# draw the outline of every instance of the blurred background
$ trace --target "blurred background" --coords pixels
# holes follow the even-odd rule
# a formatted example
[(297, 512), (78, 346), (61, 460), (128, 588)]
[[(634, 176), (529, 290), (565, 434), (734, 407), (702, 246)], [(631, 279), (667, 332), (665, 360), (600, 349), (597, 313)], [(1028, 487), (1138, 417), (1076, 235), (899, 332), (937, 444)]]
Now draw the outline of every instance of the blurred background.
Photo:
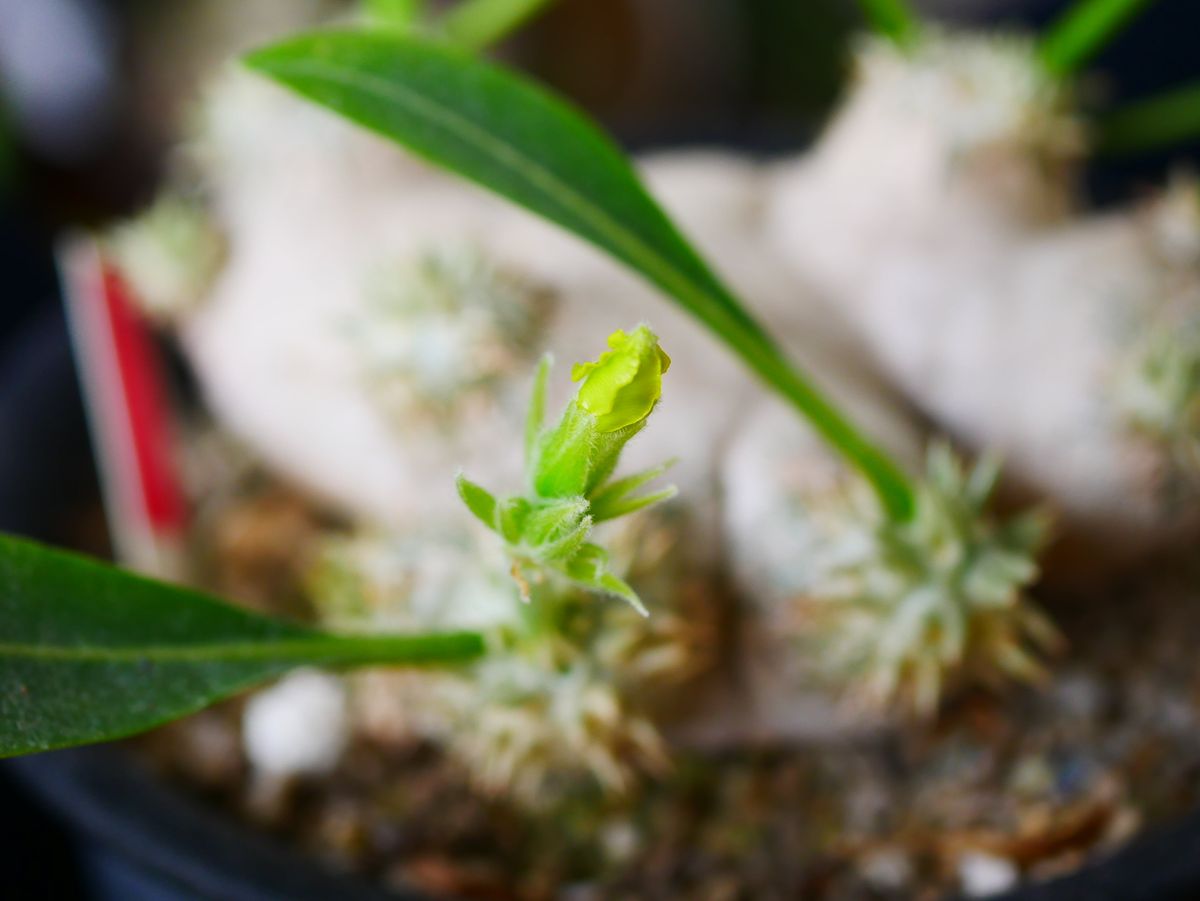
[[(170, 141), (180, 132), (197, 79), (229, 52), (286, 29), (352, 8), (342, 0), (0, 0), (0, 263), (7, 278), (0, 310), (0, 336), (8, 335), (54, 291), (47, 249), (51, 236), (65, 226), (94, 223), (129, 212), (150, 196)], [(597, 114), (629, 144), (730, 143), (767, 154), (800, 146), (818, 127), (836, 99), (845, 74), (846, 46), (860, 22), (854, 0), (562, 0), (505, 48), (505, 53)], [(1133, 99), (1200, 76), (1194, 38), (1200, 28), (1200, 5), (1191, 0), (1156, 0), (1090, 68), (1089, 95), (1108, 104)], [(1005, 23), (1037, 28), (1066, 6), (1065, 0), (922, 0), (916, 4), (944, 20)], [(1195, 146), (1148, 158), (1097, 161), (1091, 185), (1097, 198), (1107, 201), (1160, 178), (1167, 162), (1196, 156)]]
[[(186, 120), (196, 82), (218, 60), (247, 45), (321, 16), (346, 14), (350, 4), (319, 0), (0, 0), (0, 415), (7, 428), (0, 455), (19, 453), (20, 440), (2, 407), (42, 372), (62, 372), (61, 356), (66, 354), (51, 251), (55, 236), (68, 228), (98, 224), (133, 211), (151, 196), (171, 143)], [(546, 80), (596, 114), (631, 146), (698, 143), (734, 145), (765, 156), (801, 147), (820, 127), (845, 81), (848, 42), (861, 24), (854, 0), (559, 0), (558, 5), (502, 49), (510, 60)], [(1157, 0), (1089, 67), (1088, 100), (1105, 105), (1133, 100), (1200, 77), (1200, 4), (1193, 0)], [(63, 846), (48, 825), (0, 783), (0, 856), (6, 868), (5, 897), (81, 898)], [(1139, 157), (1094, 160), (1087, 184), (1096, 203), (1112, 202), (1164, 181), (1169, 167), (1196, 161), (1199, 144)], [(1041, 26), (1067, 5), (1066, 0), (925, 0), (916, 5), (945, 20)], [(86, 460), (88, 451), (81, 416), (20, 422), (17, 429), (47, 429), (65, 456)], [(78, 408), (73, 383), (51, 386)], [(0, 498), (1, 529), (13, 500)], [(62, 470), (88, 472), (87, 465)]]

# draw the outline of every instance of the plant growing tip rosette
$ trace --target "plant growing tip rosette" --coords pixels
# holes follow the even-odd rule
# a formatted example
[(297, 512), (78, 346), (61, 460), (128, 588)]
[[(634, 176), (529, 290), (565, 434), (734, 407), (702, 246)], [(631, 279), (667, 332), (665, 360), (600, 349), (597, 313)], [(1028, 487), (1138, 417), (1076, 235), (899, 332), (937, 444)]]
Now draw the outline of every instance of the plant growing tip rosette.
[[(884, 711), (930, 717), (946, 695), (972, 686), (1037, 681), (1044, 675), (1044, 662), (1058, 647), (1057, 632), (1027, 593), (1039, 576), (1038, 562), (1049, 536), (1047, 517), (1038, 510), (1007, 518), (991, 508), (998, 466), (988, 458), (966, 467), (941, 443), (924, 450), (924, 436), (864, 382), (845, 378), (837, 396), (874, 424), (887, 449), (925, 476), (917, 484), (914, 517), (903, 522), (889, 518), (860, 479), (776, 403), (751, 412), (729, 449), (722, 474), (726, 534), (735, 582), (752, 604), (742, 639), (752, 691), (764, 709), (767, 729), (803, 739), (873, 727)], [(795, 712), (828, 707), (828, 722), (815, 723)], [(841, 714), (831, 706), (835, 694), (853, 703)]]
[(531, 584), (553, 573), (587, 589), (623, 599), (645, 616), (648, 612), (632, 588), (611, 571), (607, 550), (588, 540), (596, 524), (641, 510), (676, 495), (673, 486), (648, 494), (634, 493), (669, 469), (670, 462), (620, 479), (612, 478), (624, 446), (642, 430), (662, 395), (662, 378), (671, 361), (648, 326), (640, 325), (628, 333), (618, 330), (608, 338), (609, 349), (595, 361), (574, 365), (571, 378), (581, 385), (554, 428), (544, 427), (545, 398), (551, 362), (544, 357), (535, 378), (525, 436), (526, 493), (501, 500), (460, 474), (457, 480), (459, 494), (472, 514), (503, 539), (512, 561), (512, 573), (526, 602), (531, 597)]

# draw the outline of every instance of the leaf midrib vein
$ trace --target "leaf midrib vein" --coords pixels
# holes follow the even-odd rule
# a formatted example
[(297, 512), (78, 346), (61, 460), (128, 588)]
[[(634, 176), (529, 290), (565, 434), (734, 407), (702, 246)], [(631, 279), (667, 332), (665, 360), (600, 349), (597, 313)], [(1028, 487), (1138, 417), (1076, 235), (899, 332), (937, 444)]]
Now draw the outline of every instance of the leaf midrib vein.
[(0, 643), (0, 658), (79, 662), (137, 663), (145, 662), (189, 662), (204, 663), (268, 661), (287, 658), (338, 659), (403, 657), (409, 656), (415, 659), (451, 658), (464, 659), (479, 655), (478, 637), (471, 633), (450, 633), (436, 636), (337, 637), (311, 637), (261, 641), (215, 642), (180, 645), (158, 645), (119, 647), (83, 645)]
[(633, 259), (671, 293), (690, 297), (693, 303), (717, 308), (728, 315), (727, 304), (703, 288), (634, 232), (626, 228), (552, 172), (512, 144), (498, 138), (448, 107), (402, 84), (317, 62), (307, 61), (272, 65), (275, 73), (315, 76), (395, 102), (418, 116), (424, 115), (490, 155), (516, 175), (551, 196)]

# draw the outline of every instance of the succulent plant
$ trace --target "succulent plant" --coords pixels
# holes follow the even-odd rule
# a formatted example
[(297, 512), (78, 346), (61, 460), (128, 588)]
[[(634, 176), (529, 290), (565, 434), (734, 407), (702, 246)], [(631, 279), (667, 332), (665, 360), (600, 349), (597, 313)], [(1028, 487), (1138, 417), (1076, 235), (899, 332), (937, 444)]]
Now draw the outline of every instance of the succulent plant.
[(949, 32), (930, 27), (923, 30), (910, 46), (900, 47), (891, 41), (875, 37), (864, 44), (858, 56), (859, 80), (896, 102), (895, 113), (916, 117), (923, 126), (936, 129), (945, 150), (961, 162), (986, 161), (994, 151), (1019, 152), (1028, 159), (1050, 165), (1079, 156), (1085, 147), (1083, 126), (1074, 111), (1074, 99), (1069, 85), (1049, 73), (1039, 60), (1036, 41), (1019, 35)]
[(655, 604), (655, 615), (647, 620), (628, 605), (601, 603), (585, 589), (560, 580), (533, 583), (530, 603), (524, 603), (493, 543), (467, 533), (330, 535), (310, 583), (310, 594), (324, 623), (346, 631), (375, 632), (429, 628), (480, 628), (490, 636), (490, 654), (476, 665), (458, 672), (369, 671), (349, 677), (352, 728), (388, 744), (418, 736), (434, 740), (464, 762), (476, 783), (487, 792), (511, 795), (525, 803), (542, 803), (591, 779), (615, 793), (630, 790), (642, 773), (657, 771), (666, 764), (666, 750), (657, 725), (658, 717), (715, 661), (718, 606), (703, 575), (690, 582), (681, 521), (654, 511), (613, 525), (613, 568)]
[(898, 523), (882, 518), (871, 499), (854, 484), (838, 500), (816, 513), (822, 535), (808, 587), (796, 600), (804, 641), (817, 649), (825, 672), (845, 681), (851, 693), (874, 705), (900, 702), (922, 716), (933, 713), (946, 688), (966, 682), (994, 682), (1005, 679), (1036, 680), (1044, 675), (1039, 656), (1057, 646), (1057, 631), (1024, 592), (1038, 574), (1036, 560), (1048, 537), (1048, 521), (1041, 512), (1030, 512), (1001, 523), (987, 510), (1000, 469), (994, 460), (984, 459), (967, 471), (946, 446), (938, 444), (929, 451), (926, 477), (918, 487), (916, 513), (910, 522)]
[[(579, 389), (555, 428), (542, 427), (549, 361), (539, 367), (526, 436), (528, 491), (501, 501), (462, 477), (458, 487), (471, 513), (504, 539), (501, 544), (461, 529), (332, 537), (311, 582), (314, 603), (326, 624), (353, 630), (480, 628), (490, 637), (488, 657), (461, 672), (428, 674), (366, 674), (354, 682), (353, 708), (360, 728), (390, 741), (415, 732), (436, 739), (464, 762), (479, 786), (533, 803), (546, 801), (588, 776), (611, 791), (628, 791), (640, 774), (666, 765), (666, 749), (655, 722), (666, 698), (706, 670), (715, 658), (717, 610), (708, 580), (687, 578), (703, 569), (687, 561), (687, 513), (675, 510), (625, 517), (673, 495), (670, 489), (646, 495), (633, 494), (665, 467), (618, 479), (611, 478), (623, 446), (641, 430), (658, 401), (669, 360), (648, 327), (612, 334), (608, 350), (597, 361), (574, 367)], [(647, 619), (635, 584), (655, 603), (656, 615)], [(610, 551), (592, 540), (594, 526), (602, 522)], [(593, 592), (620, 596), (629, 604), (603, 603)]]
[(113, 227), (105, 236), (106, 250), (131, 287), (135, 300), (146, 314), (156, 319), (172, 319), (189, 311), (201, 301), (221, 269), (227, 250), (224, 235), (199, 201), (177, 194), (165, 193), (138, 217)]
[[(523, 618), (501, 632), (494, 652), (469, 672), (441, 679), (429, 687), (429, 702), (444, 718), (446, 747), (467, 765), (475, 781), (488, 792), (510, 794), (527, 803), (543, 803), (580, 784), (580, 776), (588, 776), (609, 791), (627, 792), (641, 773), (659, 770), (667, 764), (666, 747), (655, 724), (639, 703), (637, 694), (621, 683), (623, 672), (611, 669), (600, 640), (608, 628), (629, 631), (633, 622), (614, 622), (603, 616), (586, 624), (576, 622), (568, 634), (559, 633), (558, 618), (591, 620), (589, 614), (598, 609), (626, 610), (616, 605), (598, 605), (580, 589), (544, 586), (549, 590), (536, 590), (536, 603), (522, 606)], [(630, 662), (630, 655), (621, 655), (620, 662)]]
[(495, 265), (477, 247), (465, 246), (432, 250), (416, 258), (382, 265), (371, 274), (364, 303), (346, 323), (346, 335), (353, 341), (369, 390), (395, 423), (407, 427), (423, 415), (442, 421), (453, 418), (467, 405), (486, 396), (499, 380), (524, 372), (544, 342), (545, 328), (554, 306), (552, 293), (541, 285)]
[(1178, 315), (1154, 324), (1136, 341), (1123, 366), (1118, 368), (1115, 386), (1116, 397), (1130, 425), (1153, 442), (1170, 450), (1176, 474), (1196, 482), (1200, 477), (1200, 318), (1194, 313), (1180, 321)]
[(776, 699), (813, 697), (822, 686), (868, 710), (905, 708), (922, 715), (933, 712), (946, 689), (999, 678), (1036, 679), (1040, 674), (1039, 656), (1054, 645), (1054, 629), (1024, 593), (1038, 576), (1037, 559), (1047, 537), (1047, 518), (1036, 512), (1002, 520), (989, 508), (999, 468), (987, 458), (966, 471), (948, 448), (940, 444), (922, 452), (915, 429), (887, 403), (852, 383), (840, 392), (903, 459), (925, 457), (925, 476), (916, 483), (914, 515), (905, 521), (888, 518), (866, 486), (807, 431), (768, 407), (746, 424), (729, 455), (724, 476), (727, 495), (726, 528), (735, 577), (755, 620), (749, 625), (779, 665), (762, 692)]

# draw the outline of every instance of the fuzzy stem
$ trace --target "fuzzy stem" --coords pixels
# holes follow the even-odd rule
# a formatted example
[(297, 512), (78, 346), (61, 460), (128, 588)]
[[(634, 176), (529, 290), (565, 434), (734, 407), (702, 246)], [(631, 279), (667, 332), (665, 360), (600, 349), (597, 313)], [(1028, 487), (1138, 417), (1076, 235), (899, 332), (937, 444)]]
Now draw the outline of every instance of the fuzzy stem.
[(1039, 50), (1044, 66), (1053, 74), (1061, 78), (1068, 77), (1079, 69), (1117, 35), (1136, 13), (1140, 12), (1152, 0), (1079, 0), (1052, 25), (1042, 39)]
[(904, 0), (860, 0), (863, 11), (871, 23), (875, 31), (888, 37), (899, 46), (909, 46), (919, 30), (919, 19), (912, 11)]
[(552, 4), (556, 0), (464, 0), (459, 5), (447, 13), (441, 21), (439, 31), (457, 45), (470, 50), (480, 50), (501, 41), (542, 9)]
[(1151, 98), (1132, 103), (1105, 116), (1098, 125), (1097, 150), (1106, 155), (1131, 154), (1159, 149), (1200, 137), (1200, 81)]

